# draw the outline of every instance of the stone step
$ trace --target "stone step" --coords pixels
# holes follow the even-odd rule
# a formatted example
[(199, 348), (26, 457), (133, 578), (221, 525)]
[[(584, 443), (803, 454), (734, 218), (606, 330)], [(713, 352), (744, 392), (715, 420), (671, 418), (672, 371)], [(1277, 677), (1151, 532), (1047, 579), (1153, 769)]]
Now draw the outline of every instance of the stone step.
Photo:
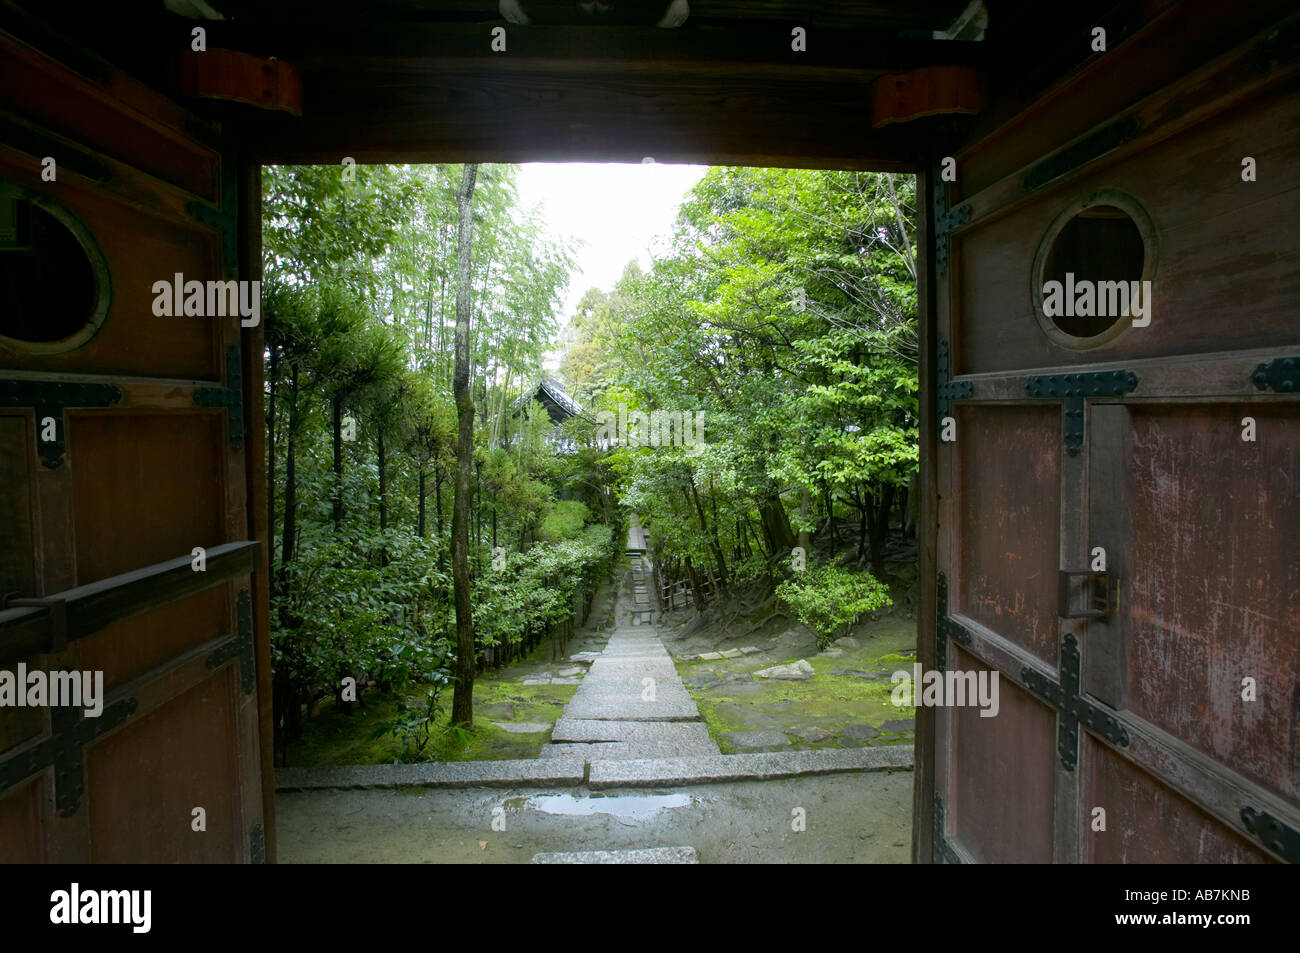
[(699, 864), (698, 855), (694, 847), (678, 846), (604, 851), (546, 852), (535, 854), (530, 863), (536, 864)]
[(552, 742), (635, 742), (651, 744), (686, 744), (694, 742), (705, 742), (709, 740), (708, 728), (701, 722), (652, 722), (584, 720), (562, 716), (555, 724), (552, 733)]
[(699, 718), (698, 710), (694, 702), (688, 699), (658, 700), (654, 702), (642, 702), (638, 696), (612, 696), (581, 698), (575, 695), (565, 708), (564, 715), (571, 718), (593, 720), (636, 721), (693, 721)]
[(855, 749), (833, 749), (635, 760), (597, 760), (590, 763), (588, 786), (593, 789), (639, 786), (678, 785), (734, 781), (759, 780), (850, 771), (910, 770), (913, 765), (913, 752), (910, 745)]
[(579, 785), (583, 782), (585, 763), (581, 758), (551, 758), (545, 759), (374, 765), (308, 767), (286, 767), (275, 769), (276, 790), (298, 791), (338, 788), (348, 789), (389, 788), (408, 786), (448, 787), (550, 785)]
[(587, 762), (606, 760), (656, 759), (716, 755), (721, 754), (718, 746), (711, 740), (661, 744), (638, 742), (550, 743), (542, 746), (540, 758), (580, 758)]

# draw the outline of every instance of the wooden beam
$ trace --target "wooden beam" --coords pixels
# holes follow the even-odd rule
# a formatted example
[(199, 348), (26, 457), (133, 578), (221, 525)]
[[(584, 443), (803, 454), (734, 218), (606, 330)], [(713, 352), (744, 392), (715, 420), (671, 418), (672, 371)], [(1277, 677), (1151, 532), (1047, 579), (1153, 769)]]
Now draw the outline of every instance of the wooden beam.
[[(472, 66), (539, 68), (551, 64), (564, 71), (585, 73), (629, 70), (658, 73), (687, 71), (704, 75), (725, 76), (737, 68), (766, 68), (778, 74), (808, 76), (827, 71), (888, 71), (947, 65), (984, 65), (987, 47), (983, 42), (905, 39), (886, 31), (854, 29), (829, 30), (808, 40), (806, 51), (793, 51), (790, 31), (783, 28), (670, 30), (631, 27), (525, 26), (505, 25), (505, 51), (493, 50), (493, 31), (502, 25), (382, 22), (325, 23), (308, 19), (300, 21), (212, 21), (203, 23), (209, 48), (218, 47), (289, 60), (307, 71), (317, 68), (354, 70), (368, 63), (392, 62), (408, 69), (439, 69)], [(161, 24), (156, 42), (189, 50), (191, 21), (177, 21)]]
[[(190, 554), (43, 597), (44, 605), (29, 605), (0, 609), (0, 664), (8, 664), (61, 648), (53, 643), (54, 637), (71, 642), (93, 634), (115, 623), (215, 586), (234, 576), (253, 571), (259, 544), (255, 541), (240, 541), (209, 547), (206, 554), (206, 572), (192, 570)], [(55, 624), (62, 626), (62, 632), (54, 632)]]

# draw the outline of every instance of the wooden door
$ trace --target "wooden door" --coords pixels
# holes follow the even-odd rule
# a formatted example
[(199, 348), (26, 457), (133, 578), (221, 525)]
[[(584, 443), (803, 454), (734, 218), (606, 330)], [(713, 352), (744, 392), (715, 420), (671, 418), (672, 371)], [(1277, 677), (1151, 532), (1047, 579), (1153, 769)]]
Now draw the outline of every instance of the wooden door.
[[(1300, 279), (1295, 257), (1300, 241), (1300, 93), (1293, 56), (1283, 49), (1295, 18), (1195, 67), (1169, 60), (1185, 54), (1155, 27), (1111, 52), (1102, 67), (1065, 82), (1043, 102), (956, 156), (957, 182), (945, 185), (937, 168), (935, 402), (937, 501), (936, 657), (947, 670), (999, 673), (1000, 706), (994, 718), (971, 706), (938, 708), (934, 717), (933, 859), (944, 862), (1256, 862), (1300, 860)], [(1150, 316), (1047, 315), (1041, 288), (1066, 272), (1077, 278), (1151, 281)], [(1168, 84), (1151, 92), (1151, 70), (1168, 69)]]
[(8, 23), (23, 35), (0, 32), (0, 260), (7, 288), (0, 319), (0, 588), (8, 597), (0, 616), (0, 669), (103, 673), (103, 711), (96, 717), (77, 707), (0, 707), (0, 859), (7, 861), (135, 862), (260, 861), (265, 855), (254, 594), (258, 553), (247, 491), (246, 392), (251, 333), (239, 317), (159, 316), (155, 282), (239, 279), (235, 173), (217, 129), (84, 52), (60, 43), (58, 62), (45, 53), (39, 27), (15, 17)]

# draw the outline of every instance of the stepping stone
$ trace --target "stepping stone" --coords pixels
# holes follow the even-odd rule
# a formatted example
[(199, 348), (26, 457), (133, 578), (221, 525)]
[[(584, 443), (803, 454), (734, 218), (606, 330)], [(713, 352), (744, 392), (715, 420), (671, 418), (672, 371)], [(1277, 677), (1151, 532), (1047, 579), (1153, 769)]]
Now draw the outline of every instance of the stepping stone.
[(513, 734), (524, 734), (541, 733), (546, 731), (552, 727), (551, 723), (503, 722), (491, 722), (495, 726)]
[(612, 851), (546, 852), (535, 854), (530, 863), (536, 864), (699, 864), (696, 848), (688, 846), (616, 850)]
[(719, 660), (723, 657), (721, 653), (717, 652), (709, 652), (705, 653), (701, 653), (698, 657), (699, 660)]
[(700, 676), (694, 676), (683, 679), (683, 683), (690, 688), (703, 689), (708, 689), (723, 684), (723, 679), (716, 676), (702, 675)]
[(834, 737), (834, 733), (817, 726), (805, 726), (787, 730), (788, 734), (802, 741), (815, 744), (829, 740)]
[(878, 729), (868, 724), (854, 724), (843, 727), (841, 734), (854, 739), (863, 741), (872, 739), (878, 737), (879, 733)]
[(570, 677), (583, 674), (584, 670), (580, 667), (575, 666), (559, 670), (557, 674), (561, 677)]
[(813, 677), (815, 673), (811, 665), (805, 659), (801, 659), (796, 662), (775, 666), (752, 673), (755, 676), (783, 680), (805, 680)]
[(722, 734), (721, 738), (737, 751), (746, 752), (768, 751), (780, 748), (789, 748), (792, 744), (784, 732), (773, 730), (759, 730), (757, 731), (735, 732)]
[(533, 686), (550, 684), (550, 678), (544, 678), (528, 677), (523, 680), (522, 684), (526, 686)]
[(576, 685), (581, 684), (583, 680), (581, 678), (567, 677), (555, 677), (550, 680), (550, 684), (555, 685)]
[(474, 710), (476, 715), (482, 715), (501, 718), (508, 720), (512, 720), (515, 716), (516, 712), (516, 705), (512, 702), (501, 702), (476, 705)]
[(556, 723), (552, 735), (552, 742), (639, 742), (653, 744), (685, 743), (710, 740), (707, 728), (702, 722), (650, 722), (583, 720), (562, 716)]
[(820, 657), (837, 657), (843, 655), (845, 651), (841, 648), (835, 647), (830, 647), (818, 653)]
[(723, 658), (733, 658), (741, 656), (744, 653), (739, 649), (730, 649), (722, 652), (721, 654)]
[(752, 646), (747, 646), (740, 649), (741, 653), (748, 655), (760, 652), (761, 650), (756, 647)]
[(914, 730), (914, 719), (891, 719), (882, 723), (881, 729), (886, 732), (901, 732)]
[(891, 675), (879, 672), (870, 672), (858, 669), (851, 669), (847, 670), (837, 669), (832, 669), (832, 674), (837, 675), (851, 677), (873, 681), (888, 681)]

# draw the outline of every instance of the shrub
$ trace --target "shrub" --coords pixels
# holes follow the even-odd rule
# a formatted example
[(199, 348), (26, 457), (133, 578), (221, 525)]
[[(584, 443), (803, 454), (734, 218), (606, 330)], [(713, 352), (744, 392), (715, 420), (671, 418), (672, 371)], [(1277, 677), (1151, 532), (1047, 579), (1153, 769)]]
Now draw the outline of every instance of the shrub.
[(581, 535), (585, 524), (590, 520), (590, 511), (581, 501), (561, 500), (553, 504), (542, 521), (539, 530), (539, 538), (545, 542), (556, 542), (576, 538)]
[(799, 620), (816, 632), (818, 648), (825, 649), (834, 639), (861, 615), (892, 603), (886, 586), (868, 573), (859, 573), (831, 564), (810, 565), (805, 571), (779, 585), (775, 593), (791, 610)]

